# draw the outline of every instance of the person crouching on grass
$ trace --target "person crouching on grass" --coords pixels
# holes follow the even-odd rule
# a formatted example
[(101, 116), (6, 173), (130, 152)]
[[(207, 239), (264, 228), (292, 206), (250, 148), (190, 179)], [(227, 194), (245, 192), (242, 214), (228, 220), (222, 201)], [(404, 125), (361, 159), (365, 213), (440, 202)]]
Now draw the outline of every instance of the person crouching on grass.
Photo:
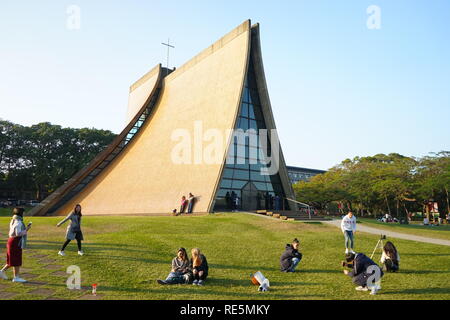
[(172, 260), (172, 267), (171, 271), (165, 280), (158, 279), (157, 282), (162, 285), (174, 284), (189, 283), (191, 276), (189, 265), (189, 260), (185, 248), (179, 248), (177, 252), (177, 256)]
[(298, 251), (299, 245), (299, 241), (296, 237), (292, 242), (292, 244), (287, 244), (285, 248), (285, 252), (282, 255), (280, 259), (281, 269), (281, 271), (286, 272), (295, 272), (295, 270), (302, 258), (302, 254)]
[[(368, 291), (370, 285), (372, 295), (376, 294), (381, 288), (381, 278), (384, 274), (377, 264), (363, 253), (348, 253), (345, 257), (346, 261), (342, 262), (342, 267), (347, 267), (352, 269), (351, 271), (343, 270), (344, 274), (352, 277), (352, 282), (358, 285), (355, 289), (358, 291)], [(377, 274), (379, 269), (379, 278), (377, 279)]]
[(81, 220), (82, 216), (81, 207), (78, 203), (74, 209), (74, 211), (67, 216), (67, 217), (57, 224), (57, 228), (66, 222), (66, 221), (70, 220), (70, 224), (67, 228), (66, 235), (66, 240), (61, 249), (58, 253), (61, 256), (66, 256), (64, 251), (66, 247), (70, 242), (72, 240), (76, 239), (78, 247), (78, 254), (82, 257), (83, 253), (81, 246), (81, 242), (83, 239), (83, 235), (81, 229)]
[(198, 248), (195, 248), (191, 250), (190, 270), (191, 269), (192, 271), (194, 280), (193, 281), (193, 285), (203, 285), (203, 284), (206, 279), (208, 275), (208, 269), (209, 269), (206, 257), (202, 254)]
[(22, 263), (22, 250), (26, 247), (27, 233), (31, 229), (31, 224), (30, 222), (26, 228), (23, 219), (24, 208), (13, 208), (13, 215), (12, 219), (10, 223), (9, 238), (7, 244), (7, 262), (0, 272), (0, 277), (7, 281), (8, 278), (4, 272), (11, 267), (13, 267), (13, 271), (14, 277), (12, 280), (14, 282), (18, 282), (23, 283), (27, 281), (19, 277), (20, 269)]

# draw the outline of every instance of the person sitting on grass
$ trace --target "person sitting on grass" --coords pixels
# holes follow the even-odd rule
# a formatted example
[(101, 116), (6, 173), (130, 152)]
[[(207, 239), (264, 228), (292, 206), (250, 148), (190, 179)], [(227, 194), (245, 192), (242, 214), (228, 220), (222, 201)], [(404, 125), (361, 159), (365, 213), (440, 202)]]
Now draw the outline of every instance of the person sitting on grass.
[(302, 254), (298, 251), (299, 245), (299, 241), (296, 237), (292, 242), (292, 244), (287, 244), (285, 248), (285, 252), (282, 255), (280, 259), (281, 269), (282, 272), (295, 272), (295, 270), (302, 258)]
[(173, 284), (189, 283), (190, 278), (189, 261), (185, 248), (179, 248), (177, 252), (177, 256), (172, 260), (172, 267), (171, 271), (166, 279), (162, 280), (158, 279), (157, 282), (162, 285)]
[(397, 272), (399, 269), (399, 265), (400, 257), (396, 248), (392, 242), (388, 241), (383, 247), (383, 251), (380, 262), (383, 264), (383, 270), (387, 272)]
[(208, 275), (208, 268), (209, 270), (208, 263), (206, 257), (202, 254), (198, 248), (195, 248), (191, 250), (190, 270), (191, 269), (192, 271), (194, 280), (193, 281), (193, 285), (203, 285), (203, 284), (206, 279)]
[[(377, 293), (381, 288), (380, 281), (381, 283), (381, 278), (384, 274), (377, 264), (363, 253), (348, 253), (345, 257), (346, 261), (342, 263), (342, 266), (347, 267), (352, 269), (353, 271), (343, 270), (344, 274), (350, 276), (353, 282), (359, 286), (355, 288), (358, 291), (367, 291), (369, 290), (368, 286), (371, 285), (371, 294), (373, 295)], [(374, 276), (373, 283), (368, 283), (368, 281), (371, 276)], [(379, 271), (379, 279), (376, 279), (376, 267)]]

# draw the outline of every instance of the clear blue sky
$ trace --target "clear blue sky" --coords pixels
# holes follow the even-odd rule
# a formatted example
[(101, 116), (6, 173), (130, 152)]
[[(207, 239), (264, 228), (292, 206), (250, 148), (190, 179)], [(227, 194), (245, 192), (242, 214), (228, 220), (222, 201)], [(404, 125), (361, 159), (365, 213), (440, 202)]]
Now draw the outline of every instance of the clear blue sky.
[[(327, 169), (346, 158), (392, 152), (421, 157), (431, 151), (450, 150), (450, 1), (383, 1), (377, 0), (301, 1), (80, 1), (0, 1), (0, 117), (20, 124), (29, 125), (44, 121), (71, 127), (94, 127), (120, 132), (125, 121), (129, 86), (156, 64), (166, 60), (166, 49), (160, 44), (169, 37), (176, 47), (171, 56), (171, 66), (179, 66), (246, 19), (261, 23), (263, 55), (272, 105), (286, 161), (290, 165)], [(81, 8), (81, 30), (66, 29), (67, 7), (73, 4)], [(371, 30), (365, 25), (369, 16), (365, 11), (371, 4), (381, 8), (381, 29)]]

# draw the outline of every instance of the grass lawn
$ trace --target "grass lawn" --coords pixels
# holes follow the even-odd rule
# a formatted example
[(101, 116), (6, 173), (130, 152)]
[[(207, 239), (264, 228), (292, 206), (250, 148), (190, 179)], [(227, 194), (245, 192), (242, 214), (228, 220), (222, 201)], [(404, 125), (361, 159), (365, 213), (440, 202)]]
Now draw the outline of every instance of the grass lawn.
[(440, 239), (450, 240), (450, 225), (430, 226), (425, 226), (420, 223), (422, 222), (413, 222), (407, 225), (403, 225), (396, 223), (385, 223), (379, 222), (375, 219), (363, 218), (356, 218), (359, 222), (369, 227), (375, 227), (380, 229), (387, 230), (395, 232), (412, 234), (414, 235), (433, 238)]
[[(372, 296), (365, 292), (357, 292), (349, 277), (343, 275), (340, 265), (344, 253), (342, 232), (337, 228), (319, 223), (288, 222), (240, 213), (229, 213), (192, 217), (83, 217), (83, 224), (85, 256), (81, 257), (76, 254), (76, 243), (71, 243), (67, 249), (65, 258), (56, 255), (64, 239), (65, 228), (54, 227), (61, 217), (26, 217), (24, 222), (33, 221), (33, 228), (30, 233), (28, 249), (24, 253), (24, 267), (32, 270), (28, 272), (39, 276), (32, 280), (47, 283), (40, 287), (55, 290), (54, 298), (75, 299), (83, 294), (79, 291), (66, 289), (65, 278), (51, 275), (54, 270), (43, 268), (46, 264), (31, 256), (37, 254), (47, 255), (63, 266), (60, 270), (64, 272), (69, 265), (77, 265), (81, 268), (82, 286), (98, 283), (98, 294), (104, 294), (103, 299), (282, 299), (368, 299), (372, 300), (389, 299), (450, 299), (450, 247), (400, 240), (394, 241), (401, 255), (401, 272), (397, 274), (388, 274), (383, 278), (382, 289), (378, 295)], [(171, 260), (180, 246), (188, 248), (199, 247), (207, 257), (210, 267), (209, 276), (204, 287), (189, 285), (159, 286), (155, 279), (165, 278), (169, 272)], [(283, 273), (279, 271), (279, 258), (286, 244), (295, 237), (300, 238), (303, 257), (297, 273)], [(44, 296), (27, 293), (35, 288), (0, 280), (1, 291), (19, 293), (11, 299), (42, 299)], [(356, 249), (369, 255), (377, 242), (379, 236), (359, 233), (356, 238)], [(271, 291), (261, 293), (250, 282), (250, 273), (260, 271), (271, 281)], [(1, 217), (0, 222), (0, 238), (6, 241), (9, 218)], [(1, 257), (5, 256), (2, 248)]]

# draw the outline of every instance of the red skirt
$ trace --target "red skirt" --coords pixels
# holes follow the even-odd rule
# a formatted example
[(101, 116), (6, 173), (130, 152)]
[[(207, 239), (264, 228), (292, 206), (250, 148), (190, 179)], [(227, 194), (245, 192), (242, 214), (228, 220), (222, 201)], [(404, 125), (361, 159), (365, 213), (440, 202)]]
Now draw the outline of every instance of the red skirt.
[(7, 246), (7, 265), (11, 267), (18, 267), (22, 265), (22, 248), (19, 247), (19, 244), (21, 237), (11, 237), (8, 239)]

